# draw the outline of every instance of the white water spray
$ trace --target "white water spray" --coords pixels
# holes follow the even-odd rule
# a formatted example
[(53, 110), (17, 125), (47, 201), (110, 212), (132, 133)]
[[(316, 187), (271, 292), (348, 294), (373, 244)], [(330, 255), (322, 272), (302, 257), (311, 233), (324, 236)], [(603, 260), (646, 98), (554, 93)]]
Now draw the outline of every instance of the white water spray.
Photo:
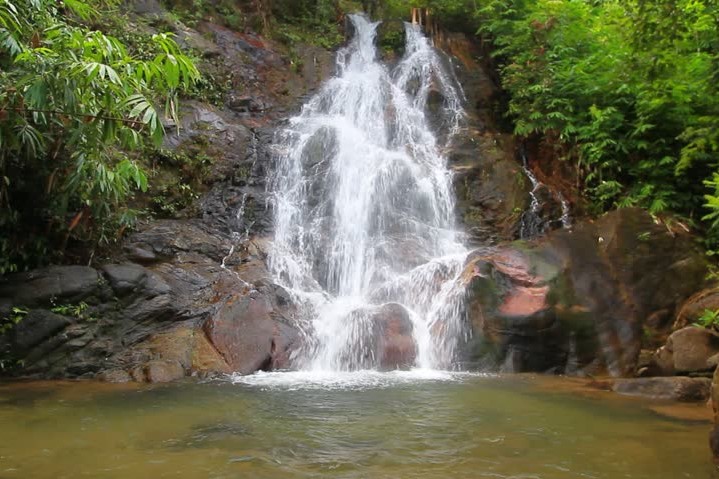
[(298, 307), (297, 319), (304, 333), (304, 346), (293, 354), (295, 368), (318, 371), (346, 371), (384, 367), (376, 347), (381, 333), (376, 319), (389, 311), (411, 322), (411, 334), (416, 344), (415, 367), (451, 368), (459, 341), (467, 332), (462, 320), (463, 289), (458, 281), (467, 252), (454, 225), (454, 200), (451, 179), (442, 150), (444, 146), (429, 126), (427, 115), (430, 98), (442, 98), (441, 105), (433, 111), (441, 117), (439, 124), (448, 140), (457, 131), (463, 114), (460, 89), (445, 70), (438, 55), (417, 26), (406, 24), (407, 43), (405, 56), (392, 71), (377, 60), (374, 42), (377, 25), (360, 16), (352, 15), (355, 37), (338, 55), (338, 73), (304, 107), (300, 115), (292, 119), (278, 139), (276, 165), (270, 186), (273, 197), (275, 236), (268, 262), (277, 282), (289, 291)]

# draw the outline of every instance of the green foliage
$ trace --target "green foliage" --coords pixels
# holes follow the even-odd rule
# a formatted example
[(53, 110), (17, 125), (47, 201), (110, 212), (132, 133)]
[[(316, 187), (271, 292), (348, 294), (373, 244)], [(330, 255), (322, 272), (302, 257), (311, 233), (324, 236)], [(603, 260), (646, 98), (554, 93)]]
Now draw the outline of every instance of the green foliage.
[(713, 310), (705, 309), (703, 312), (696, 320), (693, 324), (698, 327), (715, 329), (719, 329), (719, 310)]
[(29, 312), (26, 308), (16, 306), (12, 306), (11, 310), (9, 315), (0, 319), (0, 335), (4, 334), (11, 330), (16, 325), (21, 322), (24, 318)]
[(146, 173), (127, 153), (151, 143), (159, 144), (164, 136), (163, 116), (177, 120), (177, 99), (179, 94), (193, 85), (199, 77), (198, 70), (167, 33), (142, 37), (143, 48), (130, 49), (116, 38), (81, 25), (95, 17), (98, 9), (112, 6), (99, 0), (74, 0), (63, 4), (50, 0), (0, 0), (0, 181), (0, 250), (4, 253), (0, 265), (0, 274), (40, 263), (47, 255), (31, 256), (27, 252), (64, 250), (69, 239), (96, 242), (110, 242), (116, 237), (115, 232), (131, 225), (134, 214), (124, 206), (134, 191), (145, 191), (149, 185)]
[(561, 158), (574, 164), (589, 210), (595, 213), (622, 206), (643, 206), (653, 213), (678, 213), (696, 224), (703, 220), (710, 247), (719, 248), (719, 51), (719, 2), (708, 0), (387, 0), (384, 4), (384, 16), (407, 18), (411, 8), (428, 8), (435, 19), (455, 30), (470, 24), (483, 41), (492, 42), (504, 89), (509, 95), (509, 115), (517, 135), (540, 138), (553, 145)]
[[(584, 194), (594, 212), (600, 212), (612, 207), (636, 205), (648, 208), (652, 213), (675, 212), (697, 220), (703, 216), (712, 238), (719, 238), (715, 171), (719, 170), (719, 98), (716, 81), (719, 74), (719, 4), (711, 0), (605, 0), (600, 2), (580, 0), (540, 0), (535, 2), (493, 0), (479, 3), (474, 13), (479, 35), (494, 43), (496, 56), (501, 65), (502, 84), (510, 95), (510, 112), (517, 134), (525, 136), (540, 135), (563, 146), (563, 158), (574, 163), (585, 186)], [(705, 200), (710, 213), (706, 215), (699, 213)], [(711, 194), (704, 196), (703, 184), (711, 188)]]
[(381, 36), (380, 41), (378, 46), (384, 51), (388, 53), (391, 52), (401, 52), (404, 47), (405, 41), (405, 36), (403, 31), (397, 29), (393, 29), (386, 32)]
[(208, 176), (215, 160), (207, 154), (213, 151), (205, 136), (201, 135), (185, 143), (175, 150), (155, 149), (146, 153), (157, 173), (157, 177), (151, 188), (150, 206), (154, 215), (158, 217), (171, 218), (177, 218), (199, 198), (199, 191), (203, 182)]
[(88, 308), (89, 308), (88, 304), (84, 302), (82, 302), (75, 304), (68, 304), (56, 305), (51, 308), (52, 312), (60, 315), (72, 317), (83, 320), (88, 321), (94, 321), (97, 319), (88, 313)]
[(300, 43), (312, 44), (327, 48), (334, 48), (342, 42), (343, 35), (338, 21), (341, 17), (342, 12), (338, 0), (274, 0), (271, 4), (271, 13), (276, 25), (272, 27), (273, 34), (277, 39), (289, 45), (294, 45)]
[(174, 16), (185, 24), (191, 27), (196, 27), (202, 20), (208, 20), (218, 24), (222, 24), (237, 31), (243, 30), (248, 25), (248, 19), (246, 14), (241, 7), (243, 2), (239, 2), (235, 0), (163, 0), (162, 3), (171, 11)]

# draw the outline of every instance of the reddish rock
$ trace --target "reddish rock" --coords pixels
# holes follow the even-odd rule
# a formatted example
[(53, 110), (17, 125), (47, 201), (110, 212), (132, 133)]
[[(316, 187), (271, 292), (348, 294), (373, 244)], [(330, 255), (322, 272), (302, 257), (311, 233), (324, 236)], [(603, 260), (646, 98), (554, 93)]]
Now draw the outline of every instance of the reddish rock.
[(376, 323), (376, 329), (379, 335), (377, 356), (380, 368), (388, 370), (409, 368), (414, 364), (417, 353), (417, 346), (413, 337), (413, 325), (407, 311), (400, 304), (390, 303), (382, 306), (373, 318)]
[(647, 347), (646, 340), (667, 336), (671, 329), (671, 318), (687, 297), (703, 286), (706, 260), (688, 235), (670, 233), (664, 225), (655, 223), (651, 216), (639, 209), (622, 209), (608, 214), (595, 221), (576, 224), (572, 231), (556, 231), (534, 242), (520, 242), (493, 249), (479, 251), (469, 258), (463, 277), (467, 285), (467, 316), (475, 331), (466, 351), (467, 361), (500, 368), (511, 358), (512, 370), (622, 376), (634, 375), (641, 347)]
[(231, 297), (212, 318), (205, 322), (203, 328), (209, 339), (231, 370), (243, 374), (249, 374), (259, 370), (281, 369), (288, 366), (287, 361), (289, 357), (288, 352), (298, 338), (299, 331), (283, 321), (273, 304), (268, 294), (264, 292), (253, 291), (247, 294)]

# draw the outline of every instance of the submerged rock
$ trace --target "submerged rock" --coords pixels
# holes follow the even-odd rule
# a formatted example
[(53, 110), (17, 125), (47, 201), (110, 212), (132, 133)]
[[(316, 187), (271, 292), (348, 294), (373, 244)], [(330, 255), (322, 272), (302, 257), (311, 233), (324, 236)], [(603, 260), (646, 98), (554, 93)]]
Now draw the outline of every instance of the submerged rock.
[(652, 378), (639, 378), (619, 379), (615, 380), (612, 386), (612, 390), (620, 394), (632, 396), (637, 396), (652, 399), (672, 400), (686, 402), (705, 402), (710, 397), (711, 387), (711, 380), (707, 378), (673, 377), (656, 377)]
[(155, 383), (165, 383), (174, 381), (185, 376), (185, 371), (181, 364), (177, 361), (167, 360), (152, 360), (147, 363), (144, 368), (144, 372), (148, 382)]

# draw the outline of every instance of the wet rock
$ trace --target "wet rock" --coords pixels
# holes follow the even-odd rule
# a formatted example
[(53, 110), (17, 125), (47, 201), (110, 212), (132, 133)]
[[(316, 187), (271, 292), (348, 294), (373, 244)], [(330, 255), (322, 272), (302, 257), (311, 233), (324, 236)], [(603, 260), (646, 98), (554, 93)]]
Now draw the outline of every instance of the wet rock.
[(684, 373), (706, 371), (712, 369), (711, 358), (719, 353), (719, 335), (708, 329), (690, 326), (676, 331), (669, 336), (666, 345), (657, 350), (650, 365), (651, 370), (660, 375), (672, 375), (678, 373)]
[(232, 120), (226, 113), (212, 106), (191, 101), (183, 103), (182, 108), (181, 129), (167, 136), (165, 146), (169, 148), (176, 148), (189, 142), (200, 141), (207, 144), (205, 149), (210, 150), (209, 146), (216, 146), (221, 151), (246, 145), (250, 142), (252, 135), (251, 131), (244, 125)]
[(379, 367), (386, 370), (405, 369), (414, 365), (417, 353), (417, 347), (413, 335), (413, 324), (406, 309), (397, 303), (390, 303), (382, 306), (373, 317), (379, 337), (377, 344), (377, 357), (379, 361)]
[(613, 391), (623, 395), (644, 397), (651, 399), (655, 399), (672, 400), (686, 402), (705, 402), (710, 397), (711, 387), (711, 380), (707, 378), (669, 377), (654, 377), (652, 378), (618, 379), (614, 381), (612, 388)]
[(178, 361), (166, 360), (152, 360), (145, 365), (144, 370), (146, 380), (151, 383), (165, 383), (174, 381), (183, 378), (185, 375), (185, 371), (182, 366)]
[(131, 235), (124, 246), (125, 250), (137, 257), (137, 251), (144, 251), (147, 257), (153, 257), (157, 259), (170, 260), (180, 253), (193, 252), (203, 255), (219, 262), (227, 254), (229, 242), (226, 238), (216, 232), (209, 232), (207, 227), (197, 222), (165, 220), (155, 222), (147, 228)]
[(692, 324), (695, 321), (706, 311), (715, 311), (719, 310), (719, 288), (709, 288), (701, 291), (690, 297), (682, 306), (676, 318), (673, 329), (680, 329)]
[[(531, 186), (523, 172), (517, 157), (517, 147), (514, 137), (506, 132), (500, 123), (502, 116), (499, 103), (503, 93), (494, 72), (494, 67), (488, 63), (490, 55), (482, 51), (477, 43), (459, 32), (435, 37), (435, 45), (450, 56), (453, 68), (466, 96), (464, 128), (453, 140), (447, 153), (450, 168), (453, 173), (454, 188), (457, 200), (457, 215), (471, 239), (482, 245), (516, 239), (522, 213), (528, 206)], [(435, 96), (435, 104), (441, 105), (442, 99)], [(439, 114), (430, 115), (430, 121)]]
[(231, 373), (231, 369), (220, 354), (209, 341), (202, 328), (184, 324), (169, 331), (156, 334), (147, 342), (150, 356), (167, 360), (178, 362), (184, 369), (196, 374), (225, 373)]
[(38, 309), (29, 311), (27, 315), (22, 319), (14, 329), (12, 335), (14, 348), (17, 354), (23, 354), (47, 339), (63, 330), (72, 323), (70, 319), (46, 310)]
[(134, 382), (142, 383), (147, 381), (147, 379), (144, 368), (143, 366), (136, 366), (129, 371), (130, 376)]
[(176, 29), (178, 42), (183, 47), (200, 52), (203, 58), (212, 58), (221, 56), (222, 52), (220, 48), (213, 42), (205, 37), (200, 33), (190, 28), (185, 27), (182, 25), (178, 25), (179, 28)]
[(253, 291), (248, 294), (233, 296), (226, 301), (215, 315), (202, 326), (210, 341), (229, 366), (231, 370), (243, 374), (249, 374), (259, 370), (279, 369), (287, 367), (288, 351), (298, 339), (300, 333), (279, 315), (268, 292)]
[(0, 298), (8, 298), (14, 305), (30, 307), (49, 304), (51, 300), (66, 302), (76, 302), (87, 298), (97, 293), (101, 286), (101, 279), (97, 271), (92, 268), (83, 266), (54, 266), (43, 269), (7, 276), (0, 285)]
[(115, 293), (121, 296), (128, 294), (139, 287), (146, 279), (148, 271), (142, 266), (135, 264), (108, 264), (101, 268)]
[[(637, 209), (623, 209), (608, 214), (596, 221), (577, 224), (572, 231), (557, 231), (534, 243), (521, 243), (475, 254), (469, 260), (463, 276), (468, 286), (468, 315), (475, 333), (470, 345), (470, 360), (491, 367), (500, 367), (511, 352), (513, 368), (518, 371), (545, 371), (594, 375), (605, 372), (615, 376), (633, 375), (646, 330), (646, 319), (658, 311), (675, 311), (690, 294), (702, 287), (706, 263), (688, 236), (670, 234), (663, 226), (655, 224), (649, 214)], [(672, 324), (664, 324), (658, 334), (666, 333)]]
[(648, 367), (652, 362), (655, 352), (651, 350), (647, 349), (641, 349), (637, 362), (637, 368), (641, 368)]
[(337, 340), (343, 342), (339, 353), (331, 359), (342, 369), (355, 370), (374, 369), (385, 370), (406, 369), (414, 365), (417, 353), (417, 347), (413, 335), (413, 325), (408, 312), (402, 305), (394, 303), (389, 303), (379, 306), (367, 306), (357, 308), (348, 313), (342, 321), (345, 329)]
[(715, 424), (710, 433), (709, 439), (710, 447), (713, 456), (713, 460), (715, 464), (719, 464), (719, 425)]
[(486, 244), (514, 238), (518, 229), (522, 211), (526, 209), (529, 199), (529, 183), (515, 157), (515, 145), (512, 136), (489, 133), (482, 134), (476, 131), (468, 130), (454, 143), (449, 155), (457, 201), (457, 213), (467, 232), (475, 241)]
[(238, 112), (249, 112), (251, 108), (253, 102), (251, 97), (245, 96), (241, 96), (239, 97), (234, 97), (230, 99), (229, 103), (229, 107)]
[(112, 370), (100, 373), (97, 377), (97, 379), (104, 382), (113, 383), (126, 383), (132, 381), (131, 375), (126, 371), (119, 369)]

